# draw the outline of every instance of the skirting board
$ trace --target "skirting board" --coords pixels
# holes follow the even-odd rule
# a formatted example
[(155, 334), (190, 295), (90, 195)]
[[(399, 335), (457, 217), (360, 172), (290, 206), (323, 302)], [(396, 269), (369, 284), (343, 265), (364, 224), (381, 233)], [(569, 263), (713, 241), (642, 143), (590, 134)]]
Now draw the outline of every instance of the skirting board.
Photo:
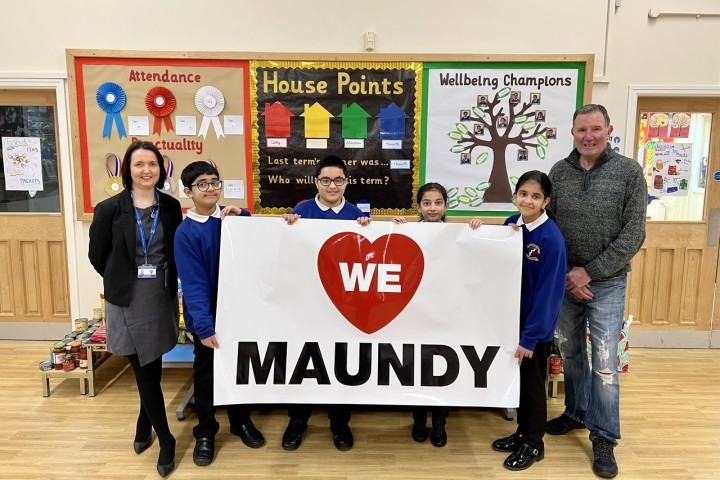
[(630, 347), (669, 348), (720, 348), (720, 331), (681, 331), (675, 330), (671, 331), (657, 330), (633, 330), (631, 326), (629, 337)]
[(53, 323), (51, 322), (6, 322), (0, 324), (0, 339), (5, 340), (61, 340), (64, 336), (72, 331), (72, 325), (68, 322)]

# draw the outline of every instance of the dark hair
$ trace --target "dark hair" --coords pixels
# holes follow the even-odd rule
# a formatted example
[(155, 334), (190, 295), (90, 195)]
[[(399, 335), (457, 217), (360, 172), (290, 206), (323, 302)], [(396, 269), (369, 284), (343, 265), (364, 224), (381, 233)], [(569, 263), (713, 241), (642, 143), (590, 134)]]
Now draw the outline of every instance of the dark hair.
[(347, 176), (347, 167), (344, 161), (336, 156), (332, 155), (322, 159), (316, 164), (315, 177), (318, 179), (322, 169), (328, 167), (333, 167), (340, 168), (345, 176)]
[(213, 165), (206, 161), (200, 160), (191, 163), (184, 168), (181, 174), (181, 180), (184, 187), (189, 188), (198, 177), (205, 174), (210, 175), (214, 175), (220, 178), (219, 172)]
[[(441, 184), (434, 182), (430, 182), (423, 185), (418, 189), (416, 198), (418, 206), (418, 210), (424, 194), (430, 191), (438, 191), (441, 195), (446, 205), (447, 205), (448, 201), (448, 195), (446, 189)], [(447, 216), (443, 215), (440, 221), (445, 221), (446, 217)], [(422, 214), (419, 212), (420, 216), (422, 220)]]
[(532, 170), (524, 173), (518, 180), (515, 187), (515, 193), (517, 193), (520, 187), (525, 183), (529, 181), (533, 181), (539, 184), (543, 192), (545, 197), (550, 197), (552, 190), (552, 184), (548, 176), (544, 172), (537, 170)]
[(575, 111), (573, 115), (573, 126), (577, 116), (582, 115), (598, 112), (602, 114), (605, 120), (606, 126), (610, 126), (610, 118), (608, 113), (606, 109), (603, 105), (597, 104), (587, 104)]
[(138, 150), (149, 150), (156, 156), (160, 169), (160, 175), (155, 187), (160, 189), (164, 187), (165, 180), (167, 175), (162, 154), (152, 142), (144, 141), (136, 141), (131, 143), (124, 155), (121, 170), (122, 181), (125, 188), (130, 189), (132, 188), (131, 164), (131, 157), (134, 152)]

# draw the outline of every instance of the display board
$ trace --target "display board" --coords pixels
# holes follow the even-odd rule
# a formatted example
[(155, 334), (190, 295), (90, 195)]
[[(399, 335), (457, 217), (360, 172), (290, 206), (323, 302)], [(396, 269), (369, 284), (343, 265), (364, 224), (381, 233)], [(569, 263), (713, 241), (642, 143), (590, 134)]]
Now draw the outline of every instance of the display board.
[(123, 155), (131, 141), (142, 140), (153, 142), (164, 156), (166, 169), (170, 175), (166, 192), (180, 199), (183, 207), (191, 207), (192, 203), (182, 192), (180, 173), (187, 164), (197, 160), (213, 160), (225, 183), (223, 204), (232, 203), (242, 207), (252, 206), (252, 190), (248, 188), (251, 164), (248, 153), (249, 143), (245, 138), (249, 130), (248, 106), (248, 61), (227, 59), (217, 60), (207, 59), (143, 58), (121, 58), (109, 56), (88, 57), (72, 56), (73, 81), (70, 88), (74, 96), (74, 148), (76, 172), (76, 187), (78, 218), (88, 218), (97, 203), (123, 190), (118, 175)]
[(89, 221), (95, 204), (118, 191), (116, 174), (120, 157), (133, 139), (153, 141), (166, 157), (166, 166), (174, 169), (168, 192), (180, 199), (184, 208), (193, 205), (182, 193), (178, 180), (183, 167), (199, 158), (215, 162), (225, 183), (222, 204), (234, 204), (260, 214), (288, 213), (297, 203), (315, 195), (314, 175), (316, 162), (328, 155), (337, 155), (348, 163), (347, 199), (353, 203), (368, 202), (373, 215), (410, 215), (416, 212), (415, 198), (418, 186), (430, 180), (444, 184), (451, 194), (449, 215), (502, 215), (514, 210), (509, 193), (520, 173), (534, 168), (546, 171), (572, 149), (571, 122), (573, 109), (590, 101), (593, 55), (414, 55), (238, 53), (190, 52), (132, 52), (67, 50), (78, 219)]
[(257, 174), (255, 186), (256, 211), (263, 213), (281, 213), (318, 193), (314, 184), (315, 163), (326, 155), (336, 155), (348, 163), (348, 181), (346, 196), (354, 201), (366, 201), (376, 213), (401, 215), (412, 213), (414, 193), (417, 189), (419, 149), (421, 64), (408, 62), (252, 62), (253, 142), (254, 170)]
[(424, 68), (424, 87), (423, 172), (421, 180), (438, 182), (448, 189), (450, 214), (462, 215), (495, 214), (506, 216), (515, 210), (512, 200), (515, 182), (525, 171), (538, 170), (548, 172), (554, 162), (566, 156), (574, 148), (571, 132), (573, 112), (584, 103), (585, 64), (581, 62), (454, 62), (450, 63), (425, 63)]

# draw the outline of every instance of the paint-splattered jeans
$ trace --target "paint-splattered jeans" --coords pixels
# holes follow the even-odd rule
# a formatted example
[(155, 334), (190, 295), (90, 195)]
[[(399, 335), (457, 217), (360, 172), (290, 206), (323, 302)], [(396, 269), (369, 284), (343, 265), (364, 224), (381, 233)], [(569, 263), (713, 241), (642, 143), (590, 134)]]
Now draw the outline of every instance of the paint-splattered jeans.
[[(578, 421), (584, 421), (590, 432), (590, 440), (601, 436), (615, 443), (620, 438), (619, 393), (617, 347), (623, 322), (626, 288), (626, 274), (608, 280), (591, 282), (590, 289), (594, 297), (591, 301), (582, 301), (569, 292), (566, 293), (560, 314), (558, 328), (560, 350), (564, 358), (565, 406), (565, 414)], [(586, 324), (588, 324), (592, 338), (592, 365), (588, 364), (586, 341)]]

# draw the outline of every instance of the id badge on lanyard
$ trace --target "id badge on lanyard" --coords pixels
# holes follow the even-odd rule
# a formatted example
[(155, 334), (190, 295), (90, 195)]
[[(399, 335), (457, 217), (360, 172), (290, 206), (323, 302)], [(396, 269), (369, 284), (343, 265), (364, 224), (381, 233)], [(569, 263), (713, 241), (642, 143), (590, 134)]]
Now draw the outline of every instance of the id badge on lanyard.
[[(142, 222), (137, 208), (135, 208), (135, 214), (145, 262), (137, 267), (137, 278), (141, 279), (156, 278), (157, 274), (157, 266), (148, 264), (148, 251), (156, 230), (159, 217), (159, 194), (155, 192), (156, 203), (158, 204), (158, 210), (157, 215), (152, 215), (153, 219), (149, 236), (146, 240), (146, 238)], [(133, 199), (134, 204), (134, 196)]]
[(144, 279), (147, 278), (156, 278), (157, 271), (157, 267), (153, 265), (145, 264), (137, 267), (138, 269), (138, 278)]

